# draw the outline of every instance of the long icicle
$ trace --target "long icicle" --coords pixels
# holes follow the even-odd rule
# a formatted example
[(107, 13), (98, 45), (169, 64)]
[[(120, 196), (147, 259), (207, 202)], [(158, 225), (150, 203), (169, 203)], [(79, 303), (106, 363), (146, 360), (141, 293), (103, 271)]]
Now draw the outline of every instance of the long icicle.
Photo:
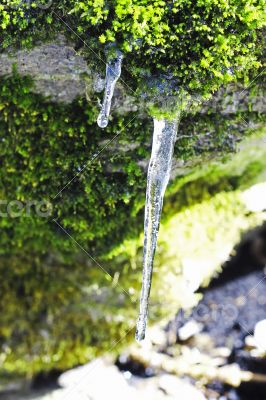
[(136, 332), (136, 338), (139, 342), (144, 339), (145, 335), (148, 313), (148, 305), (152, 279), (153, 263), (156, 247), (164, 194), (169, 180), (171, 169), (172, 159), (176, 137), (179, 118), (172, 120), (154, 118), (154, 128), (152, 150), (151, 157), (148, 169), (144, 227), (144, 242), (143, 267), (142, 288), (140, 302), (140, 308)]
[(120, 51), (116, 51), (116, 55), (106, 63), (106, 75), (105, 90), (103, 103), (97, 121), (99, 127), (104, 128), (108, 125), (108, 120), (109, 118), (112, 99), (116, 83), (121, 75), (121, 71), (123, 55)]

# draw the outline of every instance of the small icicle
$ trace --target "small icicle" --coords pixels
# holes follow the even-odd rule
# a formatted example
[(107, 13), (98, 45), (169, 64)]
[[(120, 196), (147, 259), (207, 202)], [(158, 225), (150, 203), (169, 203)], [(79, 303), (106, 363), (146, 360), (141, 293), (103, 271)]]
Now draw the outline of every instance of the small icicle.
[(142, 288), (140, 302), (140, 308), (136, 332), (136, 339), (139, 341), (143, 340), (145, 336), (148, 312), (148, 305), (152, 279), (153, 263), (156, 247), (164, 194), (169, 180), (171, 170), (172, 158), (177, 131), (178, 121), (178, 117), (174, 120), (158, 119), (154, 118), (154, 128), (152, 150), (151, 157), (148, 169), (144, 227), (144, 242), (143, 267)]
[(111, 104), (114, 91), (116, 83), (119, 78), (121, 74), (122, 61), (123, 57), (122, 53), (120, 51), (116, 51), (116, 55), (106, 63), (106, 75), (105, 90), (103, 103), (97, 121), (99, 127), (104, 128), (108, 125), (108, 120), (110, 112)]

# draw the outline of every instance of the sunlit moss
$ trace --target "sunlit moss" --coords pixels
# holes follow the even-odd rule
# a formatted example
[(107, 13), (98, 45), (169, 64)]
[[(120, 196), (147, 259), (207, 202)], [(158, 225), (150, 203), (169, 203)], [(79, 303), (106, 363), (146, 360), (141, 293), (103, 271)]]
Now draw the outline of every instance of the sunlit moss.
[[(124, 78), (130, 81), (130, 86), (139, 92), (154, 90), (161, 94), (179, 93), (181, 88), (189, 92), (194, 92), (206, 95), (216, 90), (219, 86), (243, 77), (248, 80), (249, 72), (253, 73), (261, 66), (260, 57), (262, 44), (260, 30), (265, 24), (264, 0), (254, 0), (247, 2), (242, 0), (224, 1), (211, 0), (207, 1), (198, 0), (166, 1), (156, 1), (151, 4), (149, 0), (101, 0), (97, 1), (55, 0), (50, 4), (46, 0), (25, 2), (20, 0), (3, 0), (0, 9), (0, 29), (3, 47), (15, 44), (22, 46), (29, 45), (40, 38), (44, 39), (61, 31), (66, 33), (70, 31), (60, 18), (64, 20), (88, 45), (87, 49), (91, 57), (90, 49), (93, 49), (96, 67), (99, 60), (106, 57), (105, 51), (112, 51), (113, 45), (117, 46), (125, 53)], [(73, 32), (72, 37), (75, 43), (80, 41)], [(43, 7), (42, 3), (47, 4), (47, 8)]]

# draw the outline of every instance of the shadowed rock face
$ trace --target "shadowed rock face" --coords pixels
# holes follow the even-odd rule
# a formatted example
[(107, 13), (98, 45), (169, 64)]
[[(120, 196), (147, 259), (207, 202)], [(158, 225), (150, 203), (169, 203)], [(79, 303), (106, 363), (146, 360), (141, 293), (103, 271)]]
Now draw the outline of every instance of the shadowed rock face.
[(14, 51), (11, 49), (7, 52), (0, 55), (0, 75), (11, 75), (14, 63), (20, 75), (29, 75), (35, 80), (35, 91), (57, 102), (71, 103), (76, 97), (84, 94), (86, 86), (84, 78), (82, 78), (82, 74), (90, 74), (89, 69), (84, 58), (78, 55), (72, 46), (69, 45), (63, 36), (59, 36), (53, 43), (42, 44), (30, 50), (24, 50)]
[[(41, 94), (53, 101), (57, 102), (70, 103), (79, 96), (83, 97), (91, 92), (101, 92), (104, 87), (104, 77), (99, 75), (99, 71), (92, 71), (84, 57), (76, 52), (73, 45), (62, 35), (58, 35), (53, 42), (38, 45), (34, 48), (30, 50), (18, 50), (10, 49), (0, 55), (0, 76), (10, 75), (15, 64), (20, 75), (30, 75), (34, 79), (35, 85), (34, 92)], [(213, 98), (201, 107), (198, 113), (206, 114), (211, 107), (213, 111), (226, 115), (250, 110), (261, 113), (266, 112), (266, 98), (263, 92), (263, 88), (258, 88), (255, 95), (250, 97), (248, 88), (233, 84), (219, 90)], [(112, 109), (121, 114), (138, 110), (143, 115), (143, 104), (138, 104), (139, 100), (125, 93), (124, 85), (119, 83), (114, 93), (113, 105)]]

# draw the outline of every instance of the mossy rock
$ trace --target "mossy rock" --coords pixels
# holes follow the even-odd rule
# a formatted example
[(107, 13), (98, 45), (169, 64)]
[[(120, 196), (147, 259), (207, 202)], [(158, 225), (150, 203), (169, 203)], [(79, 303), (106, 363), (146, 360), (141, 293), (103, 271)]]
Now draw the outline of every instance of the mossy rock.
[[(37, 3), (14, 0), (12, 9), (5, 0), (0, 7), (2, 50), (0, 60), (7, 60), (12, 51), (8, 70), (2, 69), (0, 85), (1, 198), (8, 202), (18, 201), (25, 206), (16, 218), (0, 218), (1, 321), (0, 330), (1, 358), (4, 372), (28, 375), (53, 368), (65, 369), (84, 362), (111, 348), (125, 336), (129, 339), (133, 336), (141, 277), (141, 238), (146, 181), (146, 170), (151, 144), (152, 121), (145, 111), (140, 117), (140, 95), (149, 90), (150, 96), (175, 95), (177, 83), (193, 94), (207, 95), (222, 83), (226, 84), (233, 78), (229, 70), (221, 76), (222, 64), (231, 69), (231, 49), (235, 46), (234, 66), (243, 65), (235, 75), (243, 91), (256, 75), (263, 62), (260, 55), (262, 18), (260, 14), (261, 2), (250, 2), (248, 6), (237, 0), (230, 9), (227, 2), (179, 2), (171, 20), (165, 1), (159, 3), (146, 15), (144, 2), (133, 1), (133, 15), (128, 9), (128, 2), (124, 2), (126, 15), (122, 17), (121, 2), (91, 2), (55, 1), (45, 12)], [(165, 222), (176, 213), (184, 231), (193, 229), (193, 221), (210, 212), (220, 214), (234, 227), (235, 237), (239, 237), (240, 231), (262, 221), (262, 216), (248, 215), (235, 190), (242, 186), (247, 186), (259, 178), (265, 168), (264, 132), (258, 129), (265, 124), (264, 104), (261, 100), (262, 80), (260, 85), (251, 85), (243, 107), (225, 114), (209, 104), (200, 110), (191, 110), (182, 118), (175, 153), (175, 160), (171, 184), (167, 192), (164, 210)], [(109, 126), (103, 131), (96, 124), (99, 96), (93, 85), (104, 72), (105, 66), (98, 63), (98, 57), (106, 57), (106, 43), (113, 40), (115, 34), (116, 44), (127, 54), (122, 78), (136, 93), (135, 108), (113, 113)], [(67, 36), (68, 28), (55, 13), (62, 17), (72, 10), (71, 27), (79, 16), (78, 32), (97, 56), (92, 60), (90, 49), (80, 45), (80, 40), (70, 31), (68, 41), (79, 53), (72, 69), (61, 76), (46, 76), (46, 82), (58, 84), (54, 99), (45, 97), (47, 85), (37, 87), (45, 77), (36, 75), (20, 63), (26, 48), (36, 52), (36, 45), (49, 47), (59, 32)], [(189, 22), (188, 15), (192, 15), (191, 23), (195, 29), (204, 26), (197, 15), (212, 17), (219, 10), (223, 11), (221, 23), (217, 20), (213, 30), (224, 29), (205, 45), (215, 51), (215, 61), (210, 67), (211, 56), (198, 52), (194, 63), (190, 63), (193, 54), (183, 55), (191, 33), (180, 43)], [(151, 318), (155, 320), (176, 311), (183, 299), (169, 291), (168, 307), (161, 303), (169, 277), (180, 270), (178, 257), (167, 270), (163, 264), (164, 281), (155, 275)], [(238, 148), (238, 141), (253, 134), (260, 144), (250, 142), (233, 164), (223, 164)], [(38, 215), (35, 211), (27, 212), (28, 201), (41, 202), (45, 199), (51, 206), (48, 216)], [(68, 101), (59, 101), (58, 91), (77, 78), (76, 85)], [(178, 17), (178, 8), (186, 16), (184, 25), (178, 24), (178, 34), (170, 41), (169, 36)], [(136, 31), (133, 24), (139, 4), (141, 17), (151, 32), (139, 32), (141, 22), (136, 18)], [(201, 224), (214, 232), (220, 219), (210, 221), (206, 218)], [(195, 46), (203, 43), (210, 30), (199, 30)], [(158, 266), (167, 256), (167, 250), (162, 256), (159, 245)], [(129, 95), (122, 81), (120, 88), (122, 98)], [(162, 32), (152, 29), (155, 17)], [(117, 8), (117, 18), (109, 20), (114, 10), (112, 4)], [(238, 30), (236, 34), (230, 31), (230, 22)], [(83, 6), (90, 7), (93, 12), (82, 11)], [(115, 33), (119, 22), (122, 34)], [(202, 78), (198, 87), (197, 70)], [(172, 77), (165, 76), (168, 66)], [(5, 204), (1, 204), (1, 213), (5, 212)], [(210, 82), (202, 92), (201, 85)], [(220, 96), (224, 99), (228, 96), (228, 91)], [(178, 54), (182, 54), (181, 61), (177, 63)], [(235, 224), (238, 213), (241, 220)], [(176, 52), (169, 49), (169, 42)], [(138, 56), (141, 47), (143, 54)]]
[(32, 46), (38, 41), (53, 37), (60, 32), (66, 32), (80, 46), (80, 42), (94, 68), (105, 70), (105, 60), (111, 56), (116, 47), (123, 51), (125, 55), (123, 79), (133, 93), (145, 95), (149, 92), (160, 95), (179, 94), (181, 89), (186, 92), (206, 96), (218, 89), (221, 85), (240, 79), (248, 80), (262, 64), (260, 60), (263, 47), (263, 28), (265, 24), (264, 0), (253, 0), (248, 2), (237, 0), (219, 2), (215, 0), (204, 1), (200, 0), (194, 2), (190, 0), (174, 1), (156, 1), (151, 5), (148, 0), (105, 0), (81, 2), (76, 0), (54, 1), (45, 1), (3, 0), (0, 10), (0, 31), (2, 35), (2, 48), (7, 48), (15, 43), (19, 47)]

